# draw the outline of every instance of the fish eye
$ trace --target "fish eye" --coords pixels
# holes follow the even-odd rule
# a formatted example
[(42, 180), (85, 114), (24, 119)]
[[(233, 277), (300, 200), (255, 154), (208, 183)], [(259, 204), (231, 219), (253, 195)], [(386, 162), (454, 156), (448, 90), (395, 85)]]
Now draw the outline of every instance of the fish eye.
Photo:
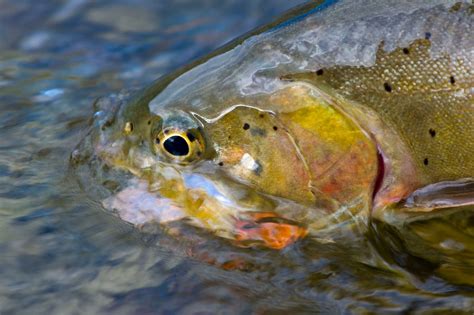
[(154, 137), (154, 144), (156, 153), (164, 153), (169, 158), (179, 163), (188, 163), (198, 159), (203, 155), (204, 149), (204, 140), (199, 130), (195, 129), (185, 131), (172, 128), (167, 128), (161, 131)]
[(166, 151), (171, 155), (180, 157), (188, 155), (190, 150), (188, 143), (182, 136), (178, 135), (174, 135), (174, 136), (169, 137), (163, 142), (163, 146)]

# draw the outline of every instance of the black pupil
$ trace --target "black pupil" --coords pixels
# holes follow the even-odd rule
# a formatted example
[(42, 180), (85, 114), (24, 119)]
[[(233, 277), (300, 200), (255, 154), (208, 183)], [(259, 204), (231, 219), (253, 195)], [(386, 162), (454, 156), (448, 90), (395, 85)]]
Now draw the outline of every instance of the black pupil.
[(175, 156), (184, 156), (188, 155), (189, 151), (189, 147), (186, 141), (180, 136), (172, 136), (168, 138), (167, 138), (163, 144), (164, 147), (166, 151)]

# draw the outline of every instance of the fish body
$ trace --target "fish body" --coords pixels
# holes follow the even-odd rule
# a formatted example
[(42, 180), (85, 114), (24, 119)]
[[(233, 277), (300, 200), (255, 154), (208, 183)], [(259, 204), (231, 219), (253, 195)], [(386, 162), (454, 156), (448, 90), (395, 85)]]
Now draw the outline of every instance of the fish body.
[[(282, 248), (303, 231), (291, 232), (280, 243), (269, 241), (268, 230), (302, 224), (313, 230), (356, 216), (365, 217), (372, 214), (383, 218), (389, 209), (423, 211), (469, 204), (474, 201), (472, 182), (474, 175), (474, 138), (473, 67), (474, 39), (470, 31), (473, 25), (473, 6), (471, 1), (356, 1), (311, 2), (290, 12), (285, 18), (239, 39), (216, 52), (128, 97), (98, 103), (94, 129), (76, 152), (89, 149), (109, 166), (125, 169), (148, 184), (147, 192), (155, 194), (157, 204), (164, 200), (199, 225), (228, 238), (256, 239)], [(244, 232), (234, 229), (247, 219), (257, 227)], [(130, 208), (140, 208), (139, 203)]]

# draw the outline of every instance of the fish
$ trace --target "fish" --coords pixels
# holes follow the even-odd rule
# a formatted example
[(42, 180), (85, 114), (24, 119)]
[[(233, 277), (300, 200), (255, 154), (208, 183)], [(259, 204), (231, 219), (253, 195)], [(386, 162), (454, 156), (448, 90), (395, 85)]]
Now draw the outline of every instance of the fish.
[(292, 10), (272, 23), (244, 35), (207, 56), (153, 82), (146, 88), (98, 99), (90, 130), (71, 155), (72, 165), (87, 165), (103, 183), (106, 170), (120, 170), (128, 176), (110, 175), (119, 183), (102, 202), (103, 206), (116, 212), (121, 218), (138, 226), (153, 222), (164, 224), (180, 219), (230, 240), (239, 246), (262, 246), (280, 250), (307, 236), (340, 229), (355, 222), (362, 226), (372, 219), (395, 223), (459, 208), (474, 207), (474, 68), (473, 1), (341, 0), (337, 1), (311, 1)]

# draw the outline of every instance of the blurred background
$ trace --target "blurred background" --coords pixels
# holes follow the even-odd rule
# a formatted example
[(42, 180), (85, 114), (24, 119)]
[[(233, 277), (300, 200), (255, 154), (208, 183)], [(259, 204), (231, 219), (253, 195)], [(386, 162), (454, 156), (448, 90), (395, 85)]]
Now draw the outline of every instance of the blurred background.
[[(0, 0), (0, 49), (4, 52), (37, 56), (36, 66), (45, 70), (61, 69), (62, 79), (69, 79), (73, 76), (82, 79), (93, 79), (104, 84), (109, 84), (114, 91), (117, 86), (139, 85), (149, 81), (174, 68), (208, 52), (237, 36), (267, 22), (280, 13), (304, 1), (300, 0), (245, 0), (241, 1), (233, 0), (218, 1), (212, 0), (164, 0), (160, 1), (142, 0), (95, 1), (85, 0), (50, 0), (46, 1), (20, 0)], [(101, 81), (102, 77), (106, 77), (109, 82)]]

